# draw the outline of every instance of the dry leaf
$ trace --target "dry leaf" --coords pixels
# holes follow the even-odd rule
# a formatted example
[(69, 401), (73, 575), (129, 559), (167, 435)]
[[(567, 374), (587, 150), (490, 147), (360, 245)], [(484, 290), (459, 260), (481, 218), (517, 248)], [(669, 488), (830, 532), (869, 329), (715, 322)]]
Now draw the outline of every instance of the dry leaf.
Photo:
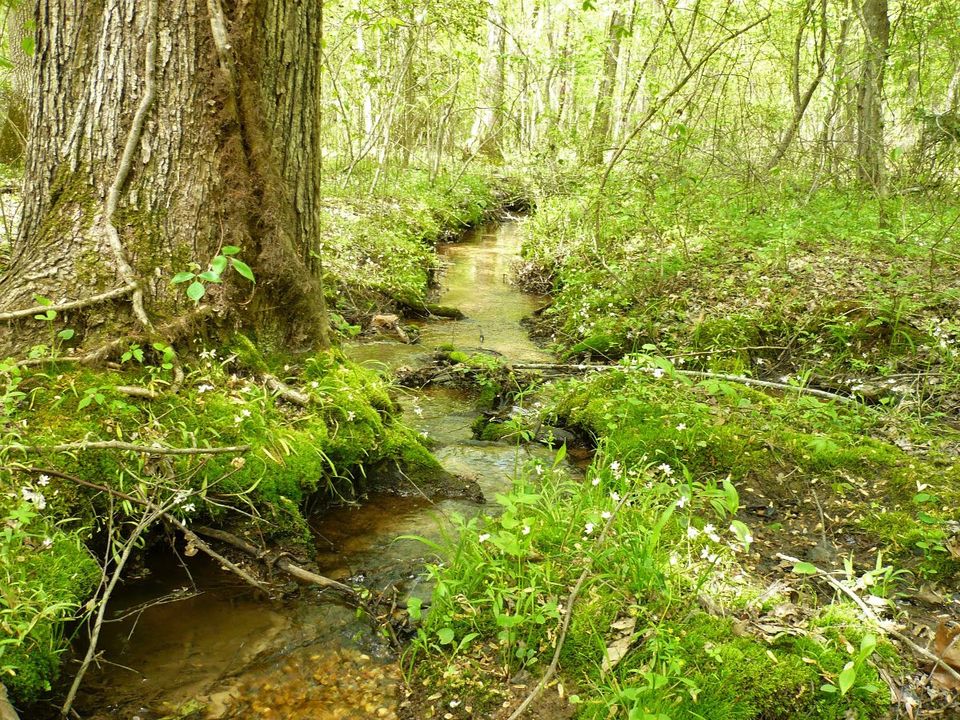
[[(934, 644), (934, 652), (942, 661), (960, 673), (960, 634), (960, 626), (949, 627), (944, 623), (940, 623), (937, 627)], [(937, 665), (932, 674), (933, 680), (944, 689), (951, 690), (960, 689), (960, 681), (948, 672), (942, 666)]]
[(636, 617), (623, 617), (612, 623), (611, 628), (617, 631), (618, 637), (607, 647), (605, 656), (602, 663), (601, 670), (605, 673), (614, 668), (627, 654), (635, 639), (634, 632), (637, 621)]

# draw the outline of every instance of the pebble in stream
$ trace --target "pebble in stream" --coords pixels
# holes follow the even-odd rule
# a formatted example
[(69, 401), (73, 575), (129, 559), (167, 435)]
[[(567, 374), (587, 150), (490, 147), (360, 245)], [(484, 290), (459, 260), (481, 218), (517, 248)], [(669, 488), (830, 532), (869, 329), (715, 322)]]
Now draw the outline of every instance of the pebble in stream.
[(307, 651), (285, 657), (267, 677), (246, 680), (233, 696), (237, 698), (231, 705), (229, 713), (222, 717), (235, 719), (255, 717), (267, 720), (365, 720), (370, 718), (397, 719), (397, 689), (400, 681), (399, 672), (395, 664), (384, 664), (357, 650), (341, 649), (334, 652), (319, 653)]

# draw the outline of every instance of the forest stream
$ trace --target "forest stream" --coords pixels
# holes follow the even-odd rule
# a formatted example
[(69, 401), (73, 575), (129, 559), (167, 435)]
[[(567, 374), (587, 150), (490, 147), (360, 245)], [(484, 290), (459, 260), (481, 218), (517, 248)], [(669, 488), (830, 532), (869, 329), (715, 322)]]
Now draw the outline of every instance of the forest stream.
[[(400, 707), (398, 663), (388, 644), (352, 609), (313, 589), (290, 587), (289, 598), (267, 602), (201, 555), (179, 561), (159, 551), (141, 578), (130, 582), (116, 598), (101, 641), (100, 669), (89, 674), (78, 700), (78, 710), (87, 718), (137, 718), (147, 720), (180, 715), (193, 703), (206, 705), (208, 718), (396, 718)], [(439, 344), (488, 349), (518, 360), (550, 360), (550, 355), (531, 342), (519, 321), (543, 303), (543, 298), (522, 293), (510, 284), (511, 266), (519, 248), (518, 223), (511, 220), (470, 231), (460, 242), (442, 247), (441, 303), (461, 309), (467, 319), (423, 321), (418, 345), (381, 341), (354, 344), (345, 351), (356, 361), (388, 368), (425, 363)], [(371, 495), (361, 503), (331, 508), (311, 518), (319, 572), (344, 582), (377, 590), (394, 585), (402, 594), (428, 598), (431, 590), (422, 571), (431, 553), (423, 543), (397, 536), (440, 537), (453, 512), (468, 516), (484, 511), (484, 505), (463, 499), (432, 501), (415, 493)], [(488, 499), (508, 488), (514, 470), (532, 456), (553, 457), (546, 447), (472, 441), (470, 425), (477, 413), (465, 392), (444, 388), (402, 391), (406, 421), (439, 443), (435, 455), (449, 472), (475, 479)]]

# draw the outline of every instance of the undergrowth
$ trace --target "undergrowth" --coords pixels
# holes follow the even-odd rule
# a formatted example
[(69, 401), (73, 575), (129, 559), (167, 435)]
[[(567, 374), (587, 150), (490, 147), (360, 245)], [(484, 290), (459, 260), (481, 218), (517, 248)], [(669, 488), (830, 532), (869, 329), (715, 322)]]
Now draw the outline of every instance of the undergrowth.
[[(455, 718), (465, 704), (480, 713), (516, 703), (535, 683), (560, 645), (561, 685), (576, 717), (681, 718), (880, 718), (887, 714), (889, 693), (877, 667), (899, 674), (904, 668), (894, 649), (853, 604), (824, 602), (803, 578), (809, 563), (783, 563), (773, 553), (791, 548), (760, 535), (764, 521), (747, 511), (759, 497), (773, 509), (804, 502), (814, 486), (829, 514), (858, 507), (861, 490), (884, 499), (884, 505), (848, 517), (845, 532), (867, 534), (873, 555), (846, 560), (846, 581), (884, 613), (896, 613), (892, 599), (907, 567), (920, 576), (947, 580), (959, 567), (944, 548), (921, 547), (898, 532), (882, 534), (874, 520), (894, 512), (909, 517), (914, 529), (927, 528), (926, 542), (956, 519), (956, 467), (910, 456), (891, 444), (866, 436), (884, 423), (876, 411), (791, 395), (777, 399), (737, 384), (707, 380), (699, 383), (675, 374), (670, 362), (634, 355), (618, 368), (558, 384), (552, 391), (543, 419), (577, 431), (598, 446), (598, 454), (583, 481), (572, 480), (563, 470), (561, 451), (552, 467), (535, 463), (519, 475), (512, 491), (496, 497), (500, 515), (464, 521), (446, 544), (434, 547), (444, 560), (430, 569), (436, 585), (430, 609), (406, 658), (410, 685), (442, 689), (430, 698)], [(568, 633), (560, 637), (568, 596), (583, 576)], [(764, 564), (785, 580), (766, 588), (749, 569)], [(795, 541), (798, 555), (818, 537), (812, 532)], [(916, 483), (921, 477), (928, 486), (918, 502)], [(526, 686), (519, 696), (509, 690), (510, 683)]]

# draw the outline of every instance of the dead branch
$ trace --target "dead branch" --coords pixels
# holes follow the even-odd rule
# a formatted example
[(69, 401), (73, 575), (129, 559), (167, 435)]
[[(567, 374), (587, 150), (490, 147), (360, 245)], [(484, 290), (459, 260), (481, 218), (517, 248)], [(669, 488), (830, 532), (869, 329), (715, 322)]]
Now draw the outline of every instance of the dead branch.
[[(940, 667), (954, 679), (960, 681), (960, 673), (933, 653), (917, 644), (910, 638), (896, 628), (893, 622), (881, 619), (856, 592), (839, 581), (829, 573), (813, 565), (815, 572), (813, 576), (824, 581), (837, 591), (846, 596), (854, 602), (860, 610), (864, 617), (884, 633), (894, 637), (902, 642), (916, 654), (933, 663), (935, 667)], [(795, 565), (803, 561), (793, 557), (778, 553), (775, 557)]]
[(115, 450), (132, 451), (152, 455), (172, 455), (183, 456), (190, 455), (239, 454), (251, 450), (249, 445), (206, 448), (191, 448), (141, 445), (119, 441), (91, 441), (64, 444), (51, 446), (33, 446), (21, 444), (11, 444), (4, 447), (10, 450), (25, 452), (62, 452), (96, 450)]
[[(208, 544), (203, 541), (180, 520), (161, 508), (161, 517), (181, 530), (189, 542), (193, 542), (194, 546), (221, 564), (223, 568), (229, 570), (249, 584), (269, 595), (268, 589), (264, 584), (254, 578), (248, 573), (212, 549)], [(144, 506), (155, 511), (159, 507), (150, 500), (125, 493), (101, 484), (93, 483), (57, 470), (30, 467), (17, 465), (3, 469), (15, 469), (35, 474), (44, 474), (67, 480), (81, 486), (90, 488), (127, 501)]]
[(161, 395), (147, 388), (139, 386), (127, 386), (121, 385), (115, 387), (114, 390), (119, 393), (129, 396), (151, 400), (158, 399)]
[[(847, 403), (853, 403), (857, 402), (856, 398), (807, 387), (791, 385), (773, 381), (763, 380), (737, 375), (723, 374), (704, 371), (681, 370), (675, 369), (673, 373), (684, 376), (719, 380), (752, 386), (795, 392)], [(576, 364), (544, 363), (514, 363), (509, 366), (514, 369), (525, 370), (553, 370), (561, 372), (581, 372), (589, 370), (599, 371), (622, 370), (633, 369), (620, 365), (590, 364), (586, 363)]]
[[(592, 568), (592, 557), (588, 556), (586, 565), (577, 580), (567, 600), (563, 619), (556, 643), (555, 651), (550, 664), (535, 687), (513, 713), (509, 716), (508, 720), (518, 720), (530, 705), (541, 694), (556, 672), (558, 667), (561, 653), (570, 625), (576, 600)], [(630, 497), (627, 493), (621, 500), (611, 515), (597, 539), (598, 544), (602, 543), (606, 538), (620, 510), (626, 503)]]
[(294, 389), (273, 375), (267, 373), (262, 376), (265, 386), (278, 397), (291, 403), (303, 407), (309, 406), (312, 402), (312, 398), (307, 394)]
[(10, 321), (45, 313), (52, 310), (58, 313), (81, 308), (107, 301), (132, 293), (137, 287), (133, 284), (129, 284), (107, 292), (73, 301), (56, 304), (40, 305), (20, 310), (0, 313), (0, 321)]
[[(326, 589), (331, 589), (341, 594), (358, 606), (364, 606), (365, 604), (354, 589), (337, 581), (304, 569), (293, 563), (284, 556), (278, 556), (275, 565), (288, 574), (304, 582)], [(194, 532), (213, 538), (230, 545), (255, 558), (263, 561), (270, 553), (258, 547), (240, 537), (226, 531), (207, 527), (198, 526), (193, 528)]]

